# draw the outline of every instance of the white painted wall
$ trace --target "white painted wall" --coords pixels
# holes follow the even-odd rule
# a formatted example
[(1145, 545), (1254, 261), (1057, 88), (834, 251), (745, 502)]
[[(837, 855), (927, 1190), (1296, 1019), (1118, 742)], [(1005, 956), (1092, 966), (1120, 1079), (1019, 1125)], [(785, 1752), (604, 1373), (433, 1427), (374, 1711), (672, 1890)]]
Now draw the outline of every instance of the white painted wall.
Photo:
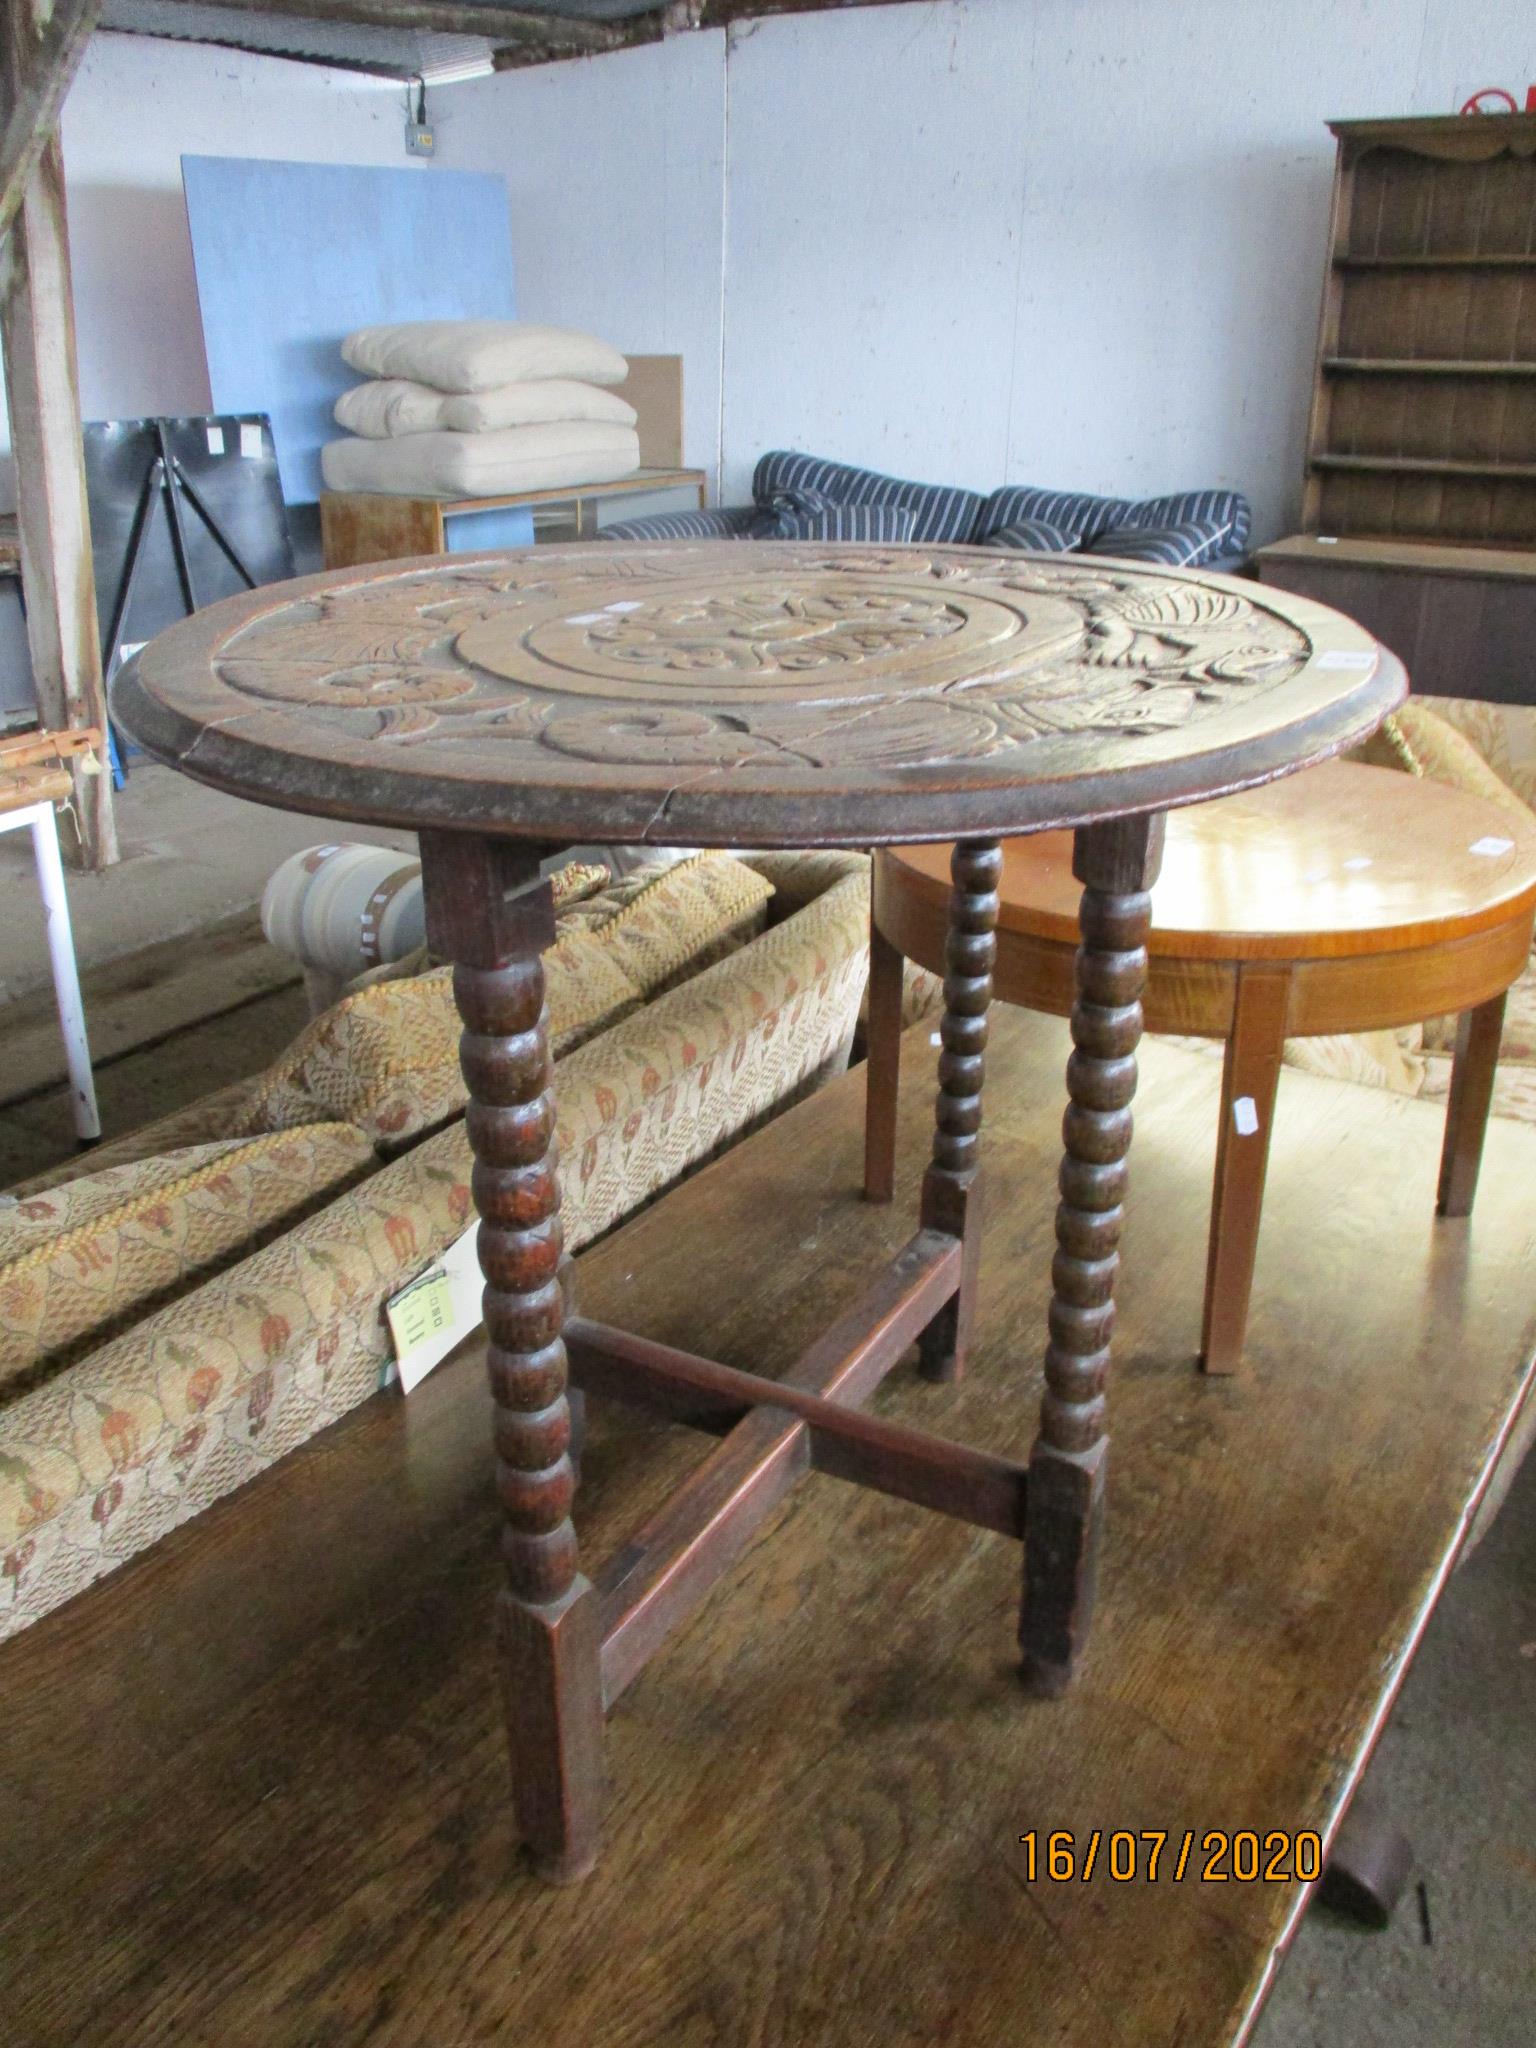
[(985, 488), (1007, 480), (1136, 493), (1227, 482), (1252, 496), (1260, 539), (1294, 523), (1324, 250), (1334, 116), (1450, 111), (1463, 87), (1536, 78), (1529, 0), (935, 0), (765, 20), (616, 57), (506, 74), (444, 93), (446, 160), (506, 173), (513, 197), (515, 247), (529, 316), (596, 327), (628, 347), (683, 350), (690, 390), (688, 457), (715, 470), (724, 502), (742, 501), (757, 454), (781, 444)]
[[(104, 33), (93, 37), (64, 107), (63, 130), (83, 415), (92, 418), (207, 411), (210, 401), (180, 170), (182, 153), (228, 154), (348, 163), (403, 165), (404, 88), (349, 73), (174, 41)], [(0, 504), (14, 504), (8, 420), (0, 403)]]
[(440, 162), (449, 168), (497, 171), (508, 181), (520, 316), (595, 331), (625, 352), (681, 354), (684, 359), (685, 453), (690, 464), (716, 469), (720, 442), (723, 257), (725, 35), (710, 31), (603, 57), (511, 72), (444, 89), (434, 96)]
[[(709, 466), (726, 502), (741, 500), (762, 449), (790, 444), (919, 475), (989, 487), (1004, 480), (1133, 492), (1232, 482), (1254, 498), (1261, 538), (1294, 520), (1331, 173), (1330, 115), (1444, 111), (1476, 83), (1523, 84), (1536, 68), (1526, 0), (916, 0), (771, 19), (604, 58), (502, 74), (433, 95), (442, 165), (499, 171), (508, 181), (521, 306), (529, 317), (595, 328), (628, 349), (685, 355), (688, 459)], [(205, 408), (208, 396), (178, 161), (184, 150), (401, 164), (401, 89), (276, 59), (110, 34), (94, 38), (64, 111), (84, 410), (92, 417)]]

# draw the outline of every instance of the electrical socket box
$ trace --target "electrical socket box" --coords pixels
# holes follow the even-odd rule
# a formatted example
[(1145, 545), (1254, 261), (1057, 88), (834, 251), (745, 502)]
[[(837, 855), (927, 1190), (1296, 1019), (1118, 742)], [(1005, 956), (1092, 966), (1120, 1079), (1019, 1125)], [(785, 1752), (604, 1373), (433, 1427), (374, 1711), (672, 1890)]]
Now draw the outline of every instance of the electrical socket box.
[(405, 140), (407, 153), (414, 156), (431, 157), (435, 152), (435, 130), (429, 123), (409, 121), (405, 128)]

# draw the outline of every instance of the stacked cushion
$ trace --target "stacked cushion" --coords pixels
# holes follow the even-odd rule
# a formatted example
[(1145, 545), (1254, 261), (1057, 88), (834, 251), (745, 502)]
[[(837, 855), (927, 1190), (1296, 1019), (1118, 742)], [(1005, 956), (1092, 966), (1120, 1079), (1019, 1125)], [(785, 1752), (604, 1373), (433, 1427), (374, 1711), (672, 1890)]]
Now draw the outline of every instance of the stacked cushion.
[(341, 351), (349, 365), (376, 379), (342, 395), (335, 408), (336, 421), (356, 437), (327, 444), (321, 454), (323, 480), (331, 491), (454, 497), (485, 497), (611, 481), (632, 474), (641, 466), (634, 408), (609, 387), (625, 380), (628, 365), (622, 355), (593, 335), (515, 322), (450, 321), (401, 323), (361, 329), (348, 336)]
[(481, 497), (610, 481), (639, 469), (638, 438), (633, 428), (594, 422), (566, 422), (524, 426), (483, 433), (424, 432), (389, 441), (356, 439), (329, 443), (322, 449), (322, 473), (326, 488), (332, 491), (455, 497)]
[(357, 386), (337, 401), (334, 412), (337, 423), (363, 438), (384, 440), (433, 431), (475, 433), (550, 422), (587, 421), (634, 427), (637, 411), (616, 392), (565, 377), (502, 386), (483, 393), (452, 394), (410, 379), (382, 378)]
[(343, 361), (368, 376), (412, 379), (447, 393), (481, 393), (512, 384), (555, 378), (576, 378), (598, 386), (618, 385), (628, 376), (628, 362), (617, 350), (593, 336), (577, 331), (515, 322), (462, 320), (409, 322), (367, 327), (351, 333), (342, 344)]

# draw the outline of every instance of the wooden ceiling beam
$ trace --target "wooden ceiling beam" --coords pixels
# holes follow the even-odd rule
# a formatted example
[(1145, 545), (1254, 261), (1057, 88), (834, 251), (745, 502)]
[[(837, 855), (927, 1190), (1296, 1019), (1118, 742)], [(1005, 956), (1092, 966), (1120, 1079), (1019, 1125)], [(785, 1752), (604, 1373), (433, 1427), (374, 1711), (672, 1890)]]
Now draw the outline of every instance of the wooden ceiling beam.
[[(510, 48), (539, 49), (552, 58), (598, 53), (625, 45), (629, 23), (542, 14), (526, 8), (496, 4), (496, 0), (218, 0), (218, 4), (236, 11), (265, 16), (403, 31), (480, 37)], [(178, 0), (178, 4), (196, 5), (196, 0)]]
[(62, 104), (97, 18), (100, 0), (18, 0), (0, 0), (0, 209), (0, 238), (8, 233), (33, 174), (56, 127)]
[(900, 4), (900, 0), (676, 0), (673, 14), (687, 13), (686, 26), (704, 29), (729, 26), (739, 21), (777, 15), (876, 5)]

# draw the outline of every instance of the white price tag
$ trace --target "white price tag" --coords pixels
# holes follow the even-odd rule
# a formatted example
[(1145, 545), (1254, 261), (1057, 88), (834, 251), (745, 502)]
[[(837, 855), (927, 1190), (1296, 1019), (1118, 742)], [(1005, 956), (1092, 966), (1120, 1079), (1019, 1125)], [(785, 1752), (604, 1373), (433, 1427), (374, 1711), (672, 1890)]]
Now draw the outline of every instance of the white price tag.
[(444, 1357), (482, 1324), (482, 1279), (476, 1249), (477, 1224), (473, 1224), (446, 1250), (439, 1262), (386, 1302), (386, 1315), (395, 1349), (396, 1367), (403, 1392), (410, 1393)]
[(1238, 1135), (1246, 1137), (1256, 1134), (1259, 1128), (1259, 1120), (1254, 1099), (1246, 1095), (1235, 1100), (1232, 1107), (1233, 1122)]
[(220, 425), (209, 425), (206, 431), (208, 453), (213, 456), (222, 456), (225, 452), (225, 439), (223, 429)]
[(242, 422), (240, 426), (239, 435), (240, 454), (243, 459), (260, 459), (264, 453), (262, 428), (258, 423)]

